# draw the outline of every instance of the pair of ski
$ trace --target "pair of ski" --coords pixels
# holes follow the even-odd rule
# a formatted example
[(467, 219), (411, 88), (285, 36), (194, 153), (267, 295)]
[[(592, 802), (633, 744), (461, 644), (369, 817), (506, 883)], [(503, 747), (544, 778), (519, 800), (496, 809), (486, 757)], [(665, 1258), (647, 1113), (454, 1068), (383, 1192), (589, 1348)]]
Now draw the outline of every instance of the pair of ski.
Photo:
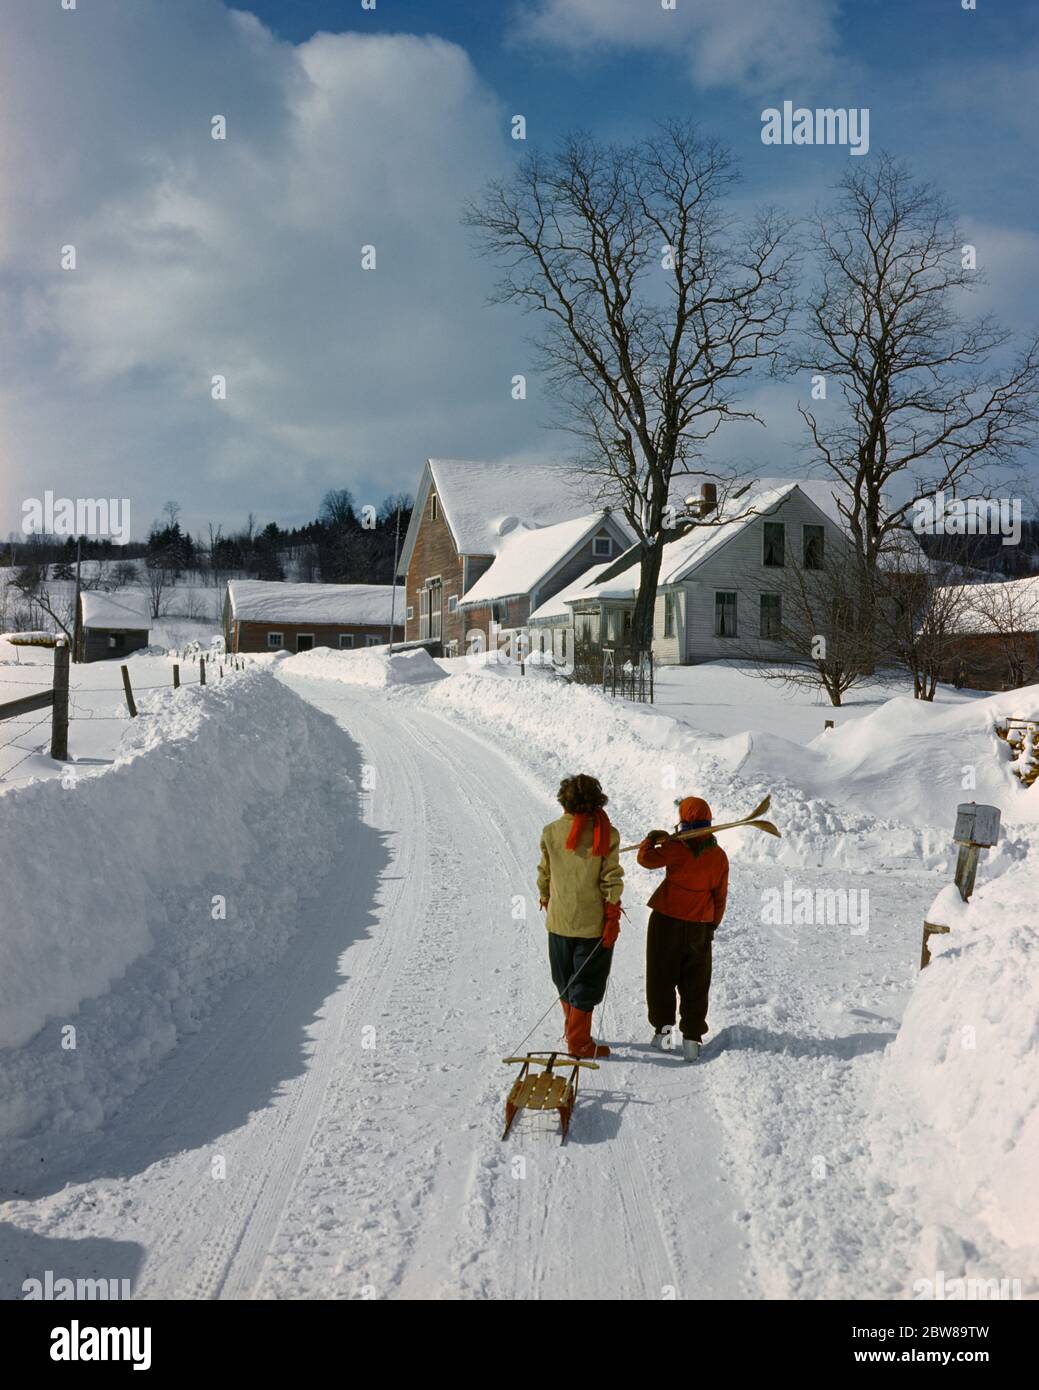
[[(521, 1069), (506, 1101), (505, 1122), (502, 1139), (506, 1138), (520, 1109), (559, 1111), (562, 1136), (561, 1143), (566, 1140), (577, 1095), (580, 1067), (598, 1068), (598, 1064), (563, 1052), (532, 1052), (502, 1060), (505, 1065), (520, 1065)], [(751, 827), (780, 838), (782, 834), (773, 823), (761, 818), (770, 809), (770, 794), (743, 819), (670, 835), (666, 843), (691, 840), (734, 828)], [(618, 851), (623, 853), (638, 849), (640, 844), (631, 844)], [(569, 1076), (554, 1069), (558, 1066), (569, 1071)]]

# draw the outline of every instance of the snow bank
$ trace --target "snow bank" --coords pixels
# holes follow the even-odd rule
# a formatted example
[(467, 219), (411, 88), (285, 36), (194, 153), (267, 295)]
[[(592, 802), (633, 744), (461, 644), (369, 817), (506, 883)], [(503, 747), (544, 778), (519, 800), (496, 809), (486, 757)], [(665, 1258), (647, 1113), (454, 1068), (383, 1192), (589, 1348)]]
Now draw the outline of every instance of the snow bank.
[[(297, 698), (265, 670), (251, 670), (210, 685), (144, 696), (141, 718), (128, 725), (114, 766), (65, 786), (60, 780), (37, 782), (1, 793), (0, 888), (3, 898), (0, 968), (0, 1135), (13, 1136), (44, 1128), (80, 1131), (92, 1128), (144, 1079), (185, 1031), (193, 1031), (230, 980), (277, 959), (292, 935), (297, 907), (327, 868), (353, 797), (342, 766), (342, 736), (331, 720)], [(70, 1051), (61, 1030), (76, 1027), (76, 1048)]]
[(442, 679), (444, 674), (424, 647), (390, 653), (387, 646), (349, 651), (320, 648), (288, 657), (278, 665), (280, 672), (292, 675), (329, 680), (372, 688), (384, 688), (403, 685), (414, 685)]
[(745, 777), (777, 775), (796, 781), (809, 795), (854, 801), (860, 809), (915, 824), (934, 825), (951, 834), (957, 804), (968, 799), (1000, 806), (1005, 823), (1024, 828), (1039, 822), (1039, 798), (1009, 773), (1010, 749), (995, 733), (996, 721), (1009, 715), (1039, 719), (1039, 687), (1033, 686), (959, 704), (934, 704), (903, 697), (890, 698), (874, 711), (819, 734), (807, 747), (772, 733), (742, 733), (721, 741), (716, 750), (719, 760)]
[[(933, 906), (931, 919), (952, 925), (950, 935), (929, 938), (933, 962), (919, 976), (897, 1037), (884, 1056), (870, 1124), (877, 1179), (897, 1189), (898, 1198), (923, 1226), (914, 1278), (934, 1280), (939, 1267), (947, 1278), (1020, 1278), (1027, 1283), (1039, 1254), (1039, 1192), (1034, 1177), (1039, 1147), (1039, 865), (1022, 863), (978, 888), (968, 909), (961, 906), (950, 923), (945, 894)], [(993, 1248), (992, 1237), (1004, 1247), (998, 1268), (978, 1262), (972, 1251)]]
[(609, 700), (597, 690), (541, 677), (495, 679), (493, 665), (453, 675), (422, 695), (430, 707), (459, 720), (496, 743), (510, 743), (520, 764), (535, 762), (548, 779), (584, 769), (600, 777), (611, 799), (611, 812), (625, 840), (637, 840), (651, 825), (670, 826), (675, 821), (675, 798), (689, 793), (706, 797), (717, 820), (739, 818), (771, 792), (771, 817), (783, 832), (782, 841), (752, 830), (726, 832), (725, 848), (740, 857), (800, 866), (872, 869), (888, 864), (945, 867), (949, 856), (949, 828), (912, 825), (840, 807), (826, 797), (807, 794), (797, 782), (796, 760), (732, 767), (732, 741), (698, 734), (671, 716)]

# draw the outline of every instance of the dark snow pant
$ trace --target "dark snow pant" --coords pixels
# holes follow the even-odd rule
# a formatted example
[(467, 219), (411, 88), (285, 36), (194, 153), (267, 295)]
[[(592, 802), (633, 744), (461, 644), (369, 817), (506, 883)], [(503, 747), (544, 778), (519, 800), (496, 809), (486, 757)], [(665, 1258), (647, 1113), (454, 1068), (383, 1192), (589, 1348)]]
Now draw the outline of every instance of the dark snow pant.
[(548, 937), (549, 957), (553, 981), (559, 997), (581, 1011), (591, 1012), (604, 998), (613, 956), (613, 949), (600, 946), (602, 938), (571, 937), (549, 932)]
[(714, 928), (708, 923), (686, 922), (652, 910), (648, 925), (647, 940), (646, 992), (649, 1020), (656, 1032), (675, 1024), (676, 989), (681, 1007), (679, 1023), (683, 1038), (701, 1039), (707, 1030), (707, 1008), (712, 969), (712, 947)]

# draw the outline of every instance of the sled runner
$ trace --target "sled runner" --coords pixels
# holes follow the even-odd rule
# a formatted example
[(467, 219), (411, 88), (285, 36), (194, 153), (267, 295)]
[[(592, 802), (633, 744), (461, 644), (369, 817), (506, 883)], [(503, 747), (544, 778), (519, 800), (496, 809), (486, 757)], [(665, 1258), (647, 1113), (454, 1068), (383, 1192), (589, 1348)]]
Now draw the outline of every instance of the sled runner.
[[(562, 1135), (561, 1142), (565, 1142), (578, 1087), (579, 1069), (583, 1067), (598, 1069), (598, 1063), (580, 1058), (568, 1053), (552, 1051), (532, 1053), (503, 1059), (504, 1064), (521, 1064), (521, 1070), (511, 1089), (506, 1101), (505, 1126), (501, 1138), (506, 1138), (519, 1109), (548, 1110), (559, 1110)], [(557, 1065), (571, 1069), (567, 1077), (554, 1070)], [(541, 1071), (531, 1071), (532, 1067), (545, 1068)]]
[[(771, 798), (770, 794), (744, 818), (732, 822), (715, 824), (708, 827), (671, 835), (668, 841), (685, 841), (715, 834), (720, 831), (732, 828), (753, 827), (780, 838), (782, 834), (773, 823), (760, 818), (770, 807)], [(639, 844), (631, 844), (620, 849), (619, 854), (639, 849)]]

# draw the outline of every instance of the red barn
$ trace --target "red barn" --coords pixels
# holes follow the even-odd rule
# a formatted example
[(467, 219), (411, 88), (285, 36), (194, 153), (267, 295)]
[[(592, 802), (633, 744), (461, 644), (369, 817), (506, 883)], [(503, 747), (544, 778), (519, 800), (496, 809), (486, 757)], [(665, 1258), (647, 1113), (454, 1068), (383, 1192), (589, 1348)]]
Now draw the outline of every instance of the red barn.
[(317, 646), (344, 649), (385, 644), (403, 637), (404, 591), (402, 586), (386, 585), (296, 583), (238, 580), (228, 582), (223, 615), (227, 651), (242, 652), (308, 651)]

